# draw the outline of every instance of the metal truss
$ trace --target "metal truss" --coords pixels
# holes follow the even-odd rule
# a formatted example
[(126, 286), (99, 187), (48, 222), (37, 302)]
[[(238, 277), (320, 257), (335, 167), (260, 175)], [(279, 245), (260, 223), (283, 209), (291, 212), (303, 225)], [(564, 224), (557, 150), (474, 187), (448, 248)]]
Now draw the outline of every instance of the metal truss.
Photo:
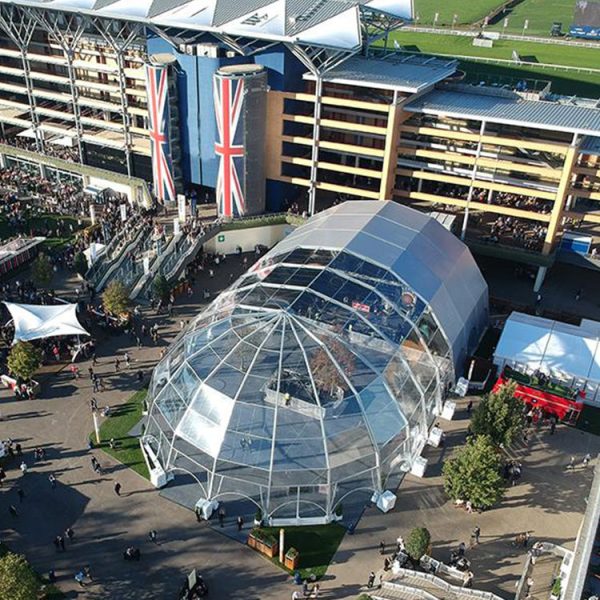
[(92, 22), (94, 27), (115, 53), (117, 61), (118, 77), (124, 138), (124, 150), (126, 162), (127, 173), (130, 177), (133, 171), (132, 164), (133, 143), (130, 128), (131, 126), (127, 94), (124, 55), (128, 48), (136, 42), (143, 39), (145, 49), (146, 45), (143, 36), (143, 27), (141, 23), (127, 21), (109, 20), (93, 17)]
[(76, 49), (82, 36), (86, 29), (86, 19), (80, 15), (72, 13), (60, 13), (52, 11), (46, 11), (31, 7), (22, 7), (29, 17), (33, 20), (61, 47), (67, 62), (67, 68), (70, 90), (73, 115), (74, 115), (78, 152), (80, 161), (83, 165), (84, 156), (82, 139), (83, 133), (79, 101), (79, 94), (73, 62)]
[(374, 43), (382, 39), (386, 40), (386, 46), (390, 32), (398, 29), (405, 23), (404, 19), (392, 16), (386, 13), (375, 11), (367, 6), (362, 5), (360, 8), (361, 14), (361, 23), (364, 52), (368, 54), (370, 46)]
[(37, 23), (31, 16), (26, 14), (22, 8), (12, 4), (0, 3), (0, 27), (19, 50), (23, 73), (29, 105), (29, 110), (37, 151), (43, 153), (45, 144), (43, 134), (41, 130), (36, 100), (33, 90), (30, 65), (27, 55), (28, 48), (36, 28)]

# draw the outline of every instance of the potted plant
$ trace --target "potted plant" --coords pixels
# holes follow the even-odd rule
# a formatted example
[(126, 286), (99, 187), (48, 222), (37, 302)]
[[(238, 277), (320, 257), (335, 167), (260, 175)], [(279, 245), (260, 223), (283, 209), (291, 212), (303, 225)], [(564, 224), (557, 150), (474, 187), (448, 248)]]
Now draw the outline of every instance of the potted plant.
[(250, 531), (247, 542), (249, 546), (255, 549), (259, 552), (271, 558), (277, 557), (278, 551), (278, 541), (276, 537), (267, 531), (258, 527), (255, 527)]
[(258, 527), (262, 526), (262, 519), (263, 517), (261, 508), (257, 508), (254, 519), (254, 523), (255, 527)]
[(298, 568), (299, 560), (299, 553), (297, 549), (291, 546), (286, 553), (284, 557), (284, 565), (288, 570), (294, 571)]
[(562, 588), (562, 584), (561, 579), (562, 578), (558, 577), (554, 580), (553, 586), (552, 584), (550, 599), (553, 600), (559, 600), (561, 596)]

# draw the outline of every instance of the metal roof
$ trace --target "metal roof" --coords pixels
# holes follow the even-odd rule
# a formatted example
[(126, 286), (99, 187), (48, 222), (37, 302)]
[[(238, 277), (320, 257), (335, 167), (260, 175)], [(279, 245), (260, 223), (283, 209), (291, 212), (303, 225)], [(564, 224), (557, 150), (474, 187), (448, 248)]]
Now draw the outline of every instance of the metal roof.
[(600, 109), (547, 101), (526, 100), (516, 94), (495, 94), (488, 88), (481, 89), (475, 88), (471, 91), (457, 91), (441, 87), (406, 104), (404, 108), (409, 112), (442, 115), (528, 127), (593, 135), (600, 135)]
[[(178, 27), (185, 30), (215, 32), (229, 35), (327, 47), (345, 50), (357, 50), (362, 42), (363, 14), (377, 13), (398, 19), (412, 19), (412, 0), (18, 0), (15, 4), (42, 7), (49, 9), (87, 14), (109, 18), (141, 22), (154, 25)], [(14, 0), (0, 0), (13, 5)]]
[[(458, 61), (427, 57), (423, 57), (413, 54), (395, 55), (382, 58), (369, 58), (361, 56), (354, 56), (326, 72), (323, 76), (323, 80), (335, 83), (353, 85), (363, 87), (374, 87), (412, 93), (417, 93), (452, 75), (456, 70)], [(304, 79), (314, 79), (313, 73), (305, 73)]]

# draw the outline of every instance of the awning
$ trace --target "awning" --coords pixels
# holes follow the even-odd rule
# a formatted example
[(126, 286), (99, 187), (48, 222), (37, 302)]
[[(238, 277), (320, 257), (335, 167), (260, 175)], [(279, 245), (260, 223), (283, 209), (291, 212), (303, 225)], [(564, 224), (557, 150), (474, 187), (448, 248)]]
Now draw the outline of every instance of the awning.
[(107, 245), (95, 242), (92, 242), (89, 248), (83, 251), (86, 258), (89, 266), (92, 266), (106, 251), (106, 246)]
[(77, 304), (51, 305), (35, 305), (4, 302), (14, 320), (15, 333), (13, 344), (19, 341), (27, 341), (57, 336), (82, 335), (90, 335), (81, 325), (78, 321), (76, 313)]

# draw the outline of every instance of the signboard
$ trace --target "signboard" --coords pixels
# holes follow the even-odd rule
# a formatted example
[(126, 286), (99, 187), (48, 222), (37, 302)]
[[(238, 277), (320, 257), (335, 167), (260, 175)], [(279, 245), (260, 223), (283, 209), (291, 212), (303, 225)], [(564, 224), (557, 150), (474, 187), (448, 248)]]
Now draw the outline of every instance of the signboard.
[(367, 313), (371, 312), (370, 311), (370, 306), (353, 300), (352, 304), (352, 308)]
[(150, 271), (150, 260), (148, 256), (146, 256), (143, 258), (143, 262), (144, 274), (148, 274)]
[(177, 197), (178, 212), (178, 216), (180, 223), (185, 223), (187, 215), (186, 206), (186, 198), (184, 194), (178, 194)]
[(174, 226), (174, 235), (176, 235), (180, 233), (180, 222), (178, 217), (177, 216), (174, 220), (173, 224)]
[(94, 204), (90, 204), (90, 214), (91, 224), (94, 225), (96, 224), (96, 217), (95, 208)]
[(127, 219), (127, 205), (125, 204), (121, 204), (120, 207), (120, 214), (122, 222), (125, 222)]

